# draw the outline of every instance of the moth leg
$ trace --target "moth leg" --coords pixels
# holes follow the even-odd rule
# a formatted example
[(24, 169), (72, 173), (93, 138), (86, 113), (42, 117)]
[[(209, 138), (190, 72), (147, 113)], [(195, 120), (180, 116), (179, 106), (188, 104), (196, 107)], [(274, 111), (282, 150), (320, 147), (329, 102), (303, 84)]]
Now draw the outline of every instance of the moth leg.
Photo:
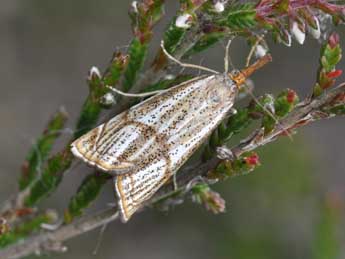
[(105, 86), (114, 92), (120, 95), (128, 97), (146, 97), (161, 93), (167, 91), (165, 90), (159, 90), (143, 93), (127, 93), (117, 89), (111, 86)]
[(171, 60), (179, 65), (183, 67), (192, 68), (193, 68), (209, 72), (215, 74), (219, 74), (219, 72), (208, 68), (206, 67), (201, 66), (192, 64), (184, 63), (180, 61), (168, 53), (164, 46), (164, 41), (161, 41), (161, 47), (165, 55)]
[(178, 186), (176, 172), (173, 174), (173, 183), (174, 191), (177, 191), (178, 190)]

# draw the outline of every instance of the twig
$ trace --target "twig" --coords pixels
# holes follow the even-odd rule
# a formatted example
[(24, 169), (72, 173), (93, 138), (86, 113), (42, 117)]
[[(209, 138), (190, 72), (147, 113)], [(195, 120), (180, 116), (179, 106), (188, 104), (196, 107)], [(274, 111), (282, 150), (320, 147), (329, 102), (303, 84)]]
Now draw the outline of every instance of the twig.
[(42, 233), (27, 239), (23, 242), (9, 247), (1, 251), (0, 252), (0, 258), (6, 258), (13, 259), (22, 257), (27, 256), (33, 253), (40, 253), (46, 251), (56, 250), (57, 247), (62, 247), (62, 242), (79, 235), (92, 230), (103, 225), (113, 221), (117, 219), (119, 215), (113, 208), (111, 208), (91, 216), (85, 217), (74, 223), (67, 225), (65, 225), (54, 231), (50, 232), (44, 232)]

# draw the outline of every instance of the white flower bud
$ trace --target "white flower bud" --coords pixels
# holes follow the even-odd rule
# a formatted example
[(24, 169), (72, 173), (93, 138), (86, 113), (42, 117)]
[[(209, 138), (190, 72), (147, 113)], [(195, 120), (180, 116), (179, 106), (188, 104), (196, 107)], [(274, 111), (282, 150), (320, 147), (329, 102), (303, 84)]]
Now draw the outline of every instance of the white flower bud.
[(138, 2), (137, 1), (133, 1), (131, 5), (132, 7), (134, 12), (137, 13), (138, 13)]
[(96, 77), (101, 78), (101, 74), (99, 70), (96, 66), (94, 66), (90, 69), (89, 74), (89, 75), (88, 79), (91, 80), (94, 76), (98, 76)]
[(186, 29), (191, 27), (192, 17), (190, 14), (186, 13), (184, 14), (183, 14), (177, 17), (176, 21), (175, 22), (176, 27), (181, 28), (182, 28)]
[(297, 23), (298, 22), (294, 22), (292, 26), (291, 32), (294, 37), (298, 43), (302, 45), (304, 43), (305, 39), (305, 32), (302, 31)]
[(103, 95), (100, 101), (103, 105), (108, 106), (110, 106), (116, 104), (116, 100), (113, 94), (111, 93), (105, 93), (107, 94)]
[(215, 12), (219, 13), (223, 12), (225, 8), (224, 3), (224, 1), (220, 1), (222, 0), (218, 1), (214, 4), (214, 8)]
[(176, 77), (172, 74), (168, 74), (163, 78), (166, 80), (171, 80), (175, 78)]

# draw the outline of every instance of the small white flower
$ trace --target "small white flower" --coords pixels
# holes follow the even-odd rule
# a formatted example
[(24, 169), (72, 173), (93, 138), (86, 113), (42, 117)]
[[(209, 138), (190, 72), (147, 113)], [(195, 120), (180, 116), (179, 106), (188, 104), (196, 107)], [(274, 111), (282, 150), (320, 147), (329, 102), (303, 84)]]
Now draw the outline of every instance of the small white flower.
[(133, 1), (131, 5), (132, 7), (134, 12), (137, 13), (138, 13), (138, 2), (137, 1)]
[(108, 106), (112, 105), (116, 103), (116, 100), (113, 94), (111, 93), (106, 93), (106, 94), (102, 96), (101, 100), (100, 100), (102, 104)]
[(183, 14), (177, 17), (176, 21), (175, 22), (176, 27), (181, 28), (182, 28), (186, 29), (191, 27), (192, 17), (190, 14), (186, 13), (184, 14)]
[(163, 78), (166, 80), (171, 80), (175, 78), (176, 77), (172, 74), (168, 74)]
[(317, 28), (316, 29), (312, 27), (308, 27), (310, 33), (315, 39), (319, 39), (321, 35), (321, 31), (319, 21), (316, 17), (315, 20)]
[(91, 80), (93, 76), (98, 76), (96, 77), (101, 78), (101, 74), (99, 70), (96, 66), (93, 66), (90, 70), (88, 79)]
[(224, 3), (224, 1), (218, 1), (214, 4), (214, 8), (215, 12), (219, 13), (223, 12), (225, 8)]
[(255, 49), (255, 54), (256, 58), (260, 58), (266, 55), (268, 50), (263, 46), (259, 44), (258, 44)]
[(305, 32), (302, 31), (297, 23), (298, 22), (294, 22), (292, 26), (291, 32), (294, 37), (298, 43), (302, 45), (304, 43), (305, 39)]

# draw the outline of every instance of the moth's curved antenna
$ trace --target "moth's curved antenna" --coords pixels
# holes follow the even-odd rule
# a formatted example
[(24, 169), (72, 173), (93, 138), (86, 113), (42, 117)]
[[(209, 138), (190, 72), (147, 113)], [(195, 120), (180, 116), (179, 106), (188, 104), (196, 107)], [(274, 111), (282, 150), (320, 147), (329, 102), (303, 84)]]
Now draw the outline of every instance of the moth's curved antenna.
[(168, 58), (169, 59), (181, 66), (184, 67), (189, 68), (193, 68), (201, 70), (215, 74), (219, 74), (219, 72), (209, 68), (197, 65), (185, 63), (182, 62), (177, 59), (170, 54), (168, 52), (165, 48), (164, 45), (164, 41), (161, 41), (161, 47), (163, 52)]

